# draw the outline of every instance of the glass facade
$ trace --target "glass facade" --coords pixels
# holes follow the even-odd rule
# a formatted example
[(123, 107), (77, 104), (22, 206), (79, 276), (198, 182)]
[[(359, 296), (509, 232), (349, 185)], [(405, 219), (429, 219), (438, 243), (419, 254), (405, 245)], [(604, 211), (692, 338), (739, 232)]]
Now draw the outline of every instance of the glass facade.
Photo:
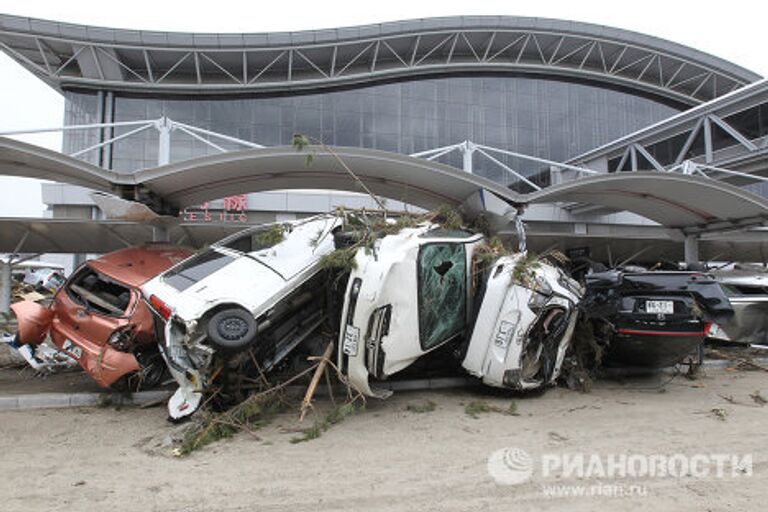
[[(65, 126), (101, 123), (100, 115), (98, 94), (79, 94), (67, 92), (65, 96)], [(63, 152), (68, 155), (80, 150), (93, 146), (99, 142), (99, 130), (87, 130), (65, 131), (63, 137)], [(78, 158), (98, 166), (98, 151), (89, 151)]]
[[(408, 154), (468, 140), (481, 144), (557, 161), (562, 161), (677, 113), (677, 109), (646, 97), (584, 83), (506, 76), (477, 76), (434, 78), (363, 86), (353, 89), (268, 97), (133, 97), (114, 95), (114, 121), (129, 121), (158, 118), (164, 114), (173, 120), (265, 145), (290, 145), (294, 133), (302, 133), (328, 144), (372, 148)], [(158, 136), (156, 130), (148, 130), (115, 143), (111, 165), (114, 169), (128, 172), (157, 165)], [(96, 94), (67, 92), (66, 124), (93, 122), (99, 111)], [(172, 135), (172, 162), (213, 153), (217, 151), (177, 130)], [(505, 184), (516, 182), (515, 177), (475, 152), (473, 172)], [(541, 165), (512, 158), (497, 158), (510, 167), (528, 176), (541, 171)], [(96, 142), (82, 134), (66, 132), (65, 151), (71, 152)], [(461, 154), (454, 153), (438, 160), (457, 167), (461, 167)], [(235, 145), (214, 141), (221, 146), (234, 149)], [(117, 135), (134, 128), (120, 128)]]

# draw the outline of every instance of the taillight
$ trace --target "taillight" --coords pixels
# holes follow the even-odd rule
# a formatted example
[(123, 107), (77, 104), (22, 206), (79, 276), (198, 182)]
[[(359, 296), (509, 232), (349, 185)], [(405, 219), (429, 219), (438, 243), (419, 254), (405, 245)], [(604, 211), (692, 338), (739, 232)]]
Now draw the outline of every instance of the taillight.
[(150, 304), (160, 316), (166, 320), (168, 320), (172, 313), (172, 309), (155, 295), (151, 295), (149, 299)]

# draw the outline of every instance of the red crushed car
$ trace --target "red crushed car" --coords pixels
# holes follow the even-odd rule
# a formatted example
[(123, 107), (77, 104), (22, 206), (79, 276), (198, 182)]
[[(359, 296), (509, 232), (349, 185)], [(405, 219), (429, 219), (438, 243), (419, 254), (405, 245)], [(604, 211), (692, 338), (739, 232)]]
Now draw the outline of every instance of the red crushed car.
[(85, 263), (77, 269), (55, 295), (48, 306), (27, 300), (13, 304), (11, 308), (17, 319), (18, 329), (13, 345), (40, 345), (49, 333), (53, 343), (62, 351), (77, 361), (84, 370), (102, 387), (151, 387), (158, 384), (165, 372), (165, 365), (157, 347), (154, 319), (147, 305), (141, 298), (139, 286), (194, 253), (190, 249), (164, 244), (149, 244), (116, 251)]

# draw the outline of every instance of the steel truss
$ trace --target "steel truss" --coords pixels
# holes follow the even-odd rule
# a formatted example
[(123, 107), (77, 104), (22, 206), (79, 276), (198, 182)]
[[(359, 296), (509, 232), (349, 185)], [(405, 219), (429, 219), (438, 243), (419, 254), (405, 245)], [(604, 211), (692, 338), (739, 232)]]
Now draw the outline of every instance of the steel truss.
[(165, 34), (129, 31), (112, 30), (101, 40), (91, 36), (92, 27), (73, 27), (70, 33), (83, 33), (69, 36), (38, 30), (11, 29), (12, 23), (0, 24), (0, 48), (54, 87), (77, 86), (115, 90), (148, 89), (181, 92), (217, 92), (293, 90), (387, 78), (481, 71), (543, 74), (600, 81), (642, 90), (692, 106), (738, 89), (756, 78), (749, 73), (693, 50), (616, 30), (595, 31), (593, 26), (574, 30), (571, 24), (546, 23), (512, 18), (494, 18), (494, 22), (468, 23), (461, 17), (452, 20), (457, 28), (448, 28), (448, 23), (392, 24), (351, 29), (284, 34), (238, 35)]
[[(710, 175), (738, 177), (748, 181), (766, 182), (764, 175), (768, 170), (768, 132), (765, 128), (764, 112), (768, 107), (768, 79), (756, 83), (624, 137), (570, 160), (570, 164), (584, 166), (596, 166), (601, 161), (603, 169), (609, 172), (652, 170), (663, 172), (683, 172), (689, 174)], [(755, 138), (749, 138), (750, 129), (754, 132), (755, 128), (764, 130)], [(658, 156), (657, 148), (664, 148), (665, 159)]]

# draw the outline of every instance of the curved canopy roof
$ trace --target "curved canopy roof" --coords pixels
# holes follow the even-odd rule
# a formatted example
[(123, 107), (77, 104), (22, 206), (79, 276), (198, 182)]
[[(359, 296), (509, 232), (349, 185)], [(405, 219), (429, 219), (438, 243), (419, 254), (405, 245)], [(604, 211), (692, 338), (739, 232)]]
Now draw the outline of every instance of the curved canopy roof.
[[(340, 190), (358, 192), (364, 191), (340, 160), (375, 194), (428, 209), (436, 208), (442, 205), (457, 206), (478, 189), (483, 188), (513, 203), (521, 203), (520, 196), (502, 185), (443, 164), (385, 151), (347, 147), (333, 147), (333, 154), (316, 146), (310, 146), (301, 152), (290, 146), (264, 148), (225, 153), (188, 160), (160, 167), (138, 171), (134, 176), (136, 181), (171, 205), (180, 208), (235, 194), (273, 190), (306, 189)], [(311, 155), (311, 164), (306, 160)]]
[(14, 176), (34, 178), (78, 185), (102, 191), (109, 191), (118, 178), (117, 174), (61, 153), (44, 148), (5, 137), (0, 137), (0, 174)]
[[(680, 229), (687, 233), (701, 233), (768, 223), (768, 200), (741, 189), (716, 180), (695, 176), (655, 172), (617, 173), (587, 177), (553, 186), (534, 193), (522, 195), (491, 181), (436, 162), (373, 149), (338, 147), (331, 150), (309, 145), (302, 153), (291, 147), (262, 148), (203, 157), (127, 174), (114, 173), (45, 149), (0, 137), (0, 174), (41, 178), (115, 192), (130, 200), (141, 196), (179, 209), (229, 195), (272, 190), (311, 189), (362, 191), (352, 172), (375, 194), (429, 209), (443, 205), (458, 206), (482, 188), (515, 206), (537, 203), (578, 202), (629, 211), (651, 219), (666, 227)], [(306, 164), (307, 155), (314, 156), (311, 165)]]
[(526, 201), (533, 203), (576, 202), (602, 206), (621, 211), (629, 211), (652, 220), (666, 227), (678, 229), (690, 234), (763, 224), (768, 222), (768, 200), (740, 188), (712, 179), (689, 175), (654, 172), (624, 172), (594, 176), (580, 179), (550, 187), (526, 196)]
[(624, 87), (691, 106), (707, 101), (759, 79), (759, 75), (724, 60), (673, 42), (617, 28), (562, 20), (501, 16), (478, 16), (431, 18), (325, 30), (251, 34), (215, 34), (162, 32), (94, 27), (0, 14), (0, 48), (52, 86), (61, 89), (72, 87), (189, 94), (256, 92), (280, 92), (354, 85), (374, 81), (476, 72), (531, 74), (589, 81)]

